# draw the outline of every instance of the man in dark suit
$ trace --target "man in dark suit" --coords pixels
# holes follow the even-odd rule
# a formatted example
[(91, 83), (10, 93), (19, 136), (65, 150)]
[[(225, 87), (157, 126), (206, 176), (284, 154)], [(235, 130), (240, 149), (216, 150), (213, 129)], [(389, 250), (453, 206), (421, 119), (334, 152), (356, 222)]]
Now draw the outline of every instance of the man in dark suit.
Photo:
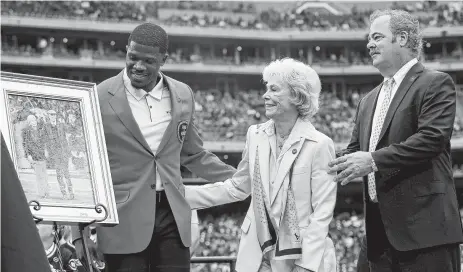
[(1, 271), (7, 272), (22, 271), (50, 272), (50, 266), (46, 257), (44, 248), (41, 241), (22, 187), (4, 140), (3, 135), (1, 135)]
[(335, 179), (343, 185), (359, 177), (364, 178), (364, 188), (367, 252), (371, 271), (460, 271), (459, 243), (463, 243), (463, 234), (451, 164), (450, 144), (456, 108), (456, 86), (448, 74), (427, 69), (417, 60), (422, 46), (418, 20), (405, 11), (374, 11), (370, 18), (371, 24), (369, 36), (368, 48), (374, 64), (384, 78), (384, 82), (369, 93), (360, 101), (356, 115), (355, 125), (350, 143), (342, 156), (330, 163), (330, 172), (341, 171)]
[[(51, 160), (54, 164), (54, 168), (56, 169), (57, 178), (60, 189), (64, 199), (74, 199), (74, 195), (73, 186), (70, 176), (69, 167), (69, 158), (71, 157), (71, 153), (68, 142), (66, 136), (66, 131), (65, 124), (57, 120), (57, 114), (55, 110), (49, 110), (48, 113), (49, 119), (49, 123), (46, 124), (47, 139), (48, 145), (47, 150)], [(65, 178), (66, 182), (63, 182)]]

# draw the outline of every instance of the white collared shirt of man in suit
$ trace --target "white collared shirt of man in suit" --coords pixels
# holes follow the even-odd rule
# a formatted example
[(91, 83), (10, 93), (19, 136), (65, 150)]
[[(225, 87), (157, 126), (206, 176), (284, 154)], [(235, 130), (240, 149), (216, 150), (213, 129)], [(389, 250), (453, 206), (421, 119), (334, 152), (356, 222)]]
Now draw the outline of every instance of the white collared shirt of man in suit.
[[(391, 92), (391, 96), (388, 105), (387, 104), (386, 113), (398, 89), (406, 75), (414, 65), (418, 63), (418, 59), (414, 58), (408, 62), (404, 65), (396, 72), (392, 78), (393, 80), (393, 84)], [(385, 83), (391, 78), (384, 78), (384, 82), (380, 91), (377, 101), (374, 113), (372, 127), (375, 128), (379, 125), (381, 131), (383, 124), (378, 124), (379, 120), (380, 111), (386, 97), (386, 89), (389, 85)], [(369, 141), (371, 144), (374, 140), (373, 138), (374, 133), (372, 128), (372, 132), (370, 135), (370, 139)], [(369, 190), (375, 190), (376, 192), (376, 187), (370, 188), (371, 184), (369, 183)], [(374, 181), (374, 172), (370, 173)], [(377, 202), (376, 196), (372, 201)], [(370, 192), (370, 194), (370, 200), (372, 197)], [(369, 151), (374, 151), (373, 149)]]
[[(131, 83), (127, 75), (126, 69), (124, 69), (123, 75), (123, 79), (126, 90), (127, 98), (135, 120), (139, 126), (140, 130), (153, 153), (156, 154), (158, 148), (164, 134), (171, 120), (171, 101), (169, 90), (165, 87), (163, 77), (161, 73), (159, 73), (160, 79), (151, 92), (146, 92), (145, 90), (135, 88)], [(156, 171), (156, 191), (160, 191), (164, 190), (161, 178), (158, 171)]]
[[(416, 58), (414, 58), (400, 68), (392, 78), (394, 79), (394, 84), (392, 88), (391, 95), (391, 102), (393, 98), (406, 75), (409, 71), (418, 61)], [(385, 98), (385, 93), (384, 88), (385, 90), (386, 84), (383, 84), (382, 88), (378, 96), (378, 98), (374, 114), (372, 127), (375, 127), (377, 124), (380, 107), (381, 104), (382, 106), (383, 101)], [(385, 82), (390, 78), (384, 78), (384, 82)], [(371, 140), (371, 134), (370, 136), (370, 142)], [(390, 106), (390, 101), (389, 104)]]

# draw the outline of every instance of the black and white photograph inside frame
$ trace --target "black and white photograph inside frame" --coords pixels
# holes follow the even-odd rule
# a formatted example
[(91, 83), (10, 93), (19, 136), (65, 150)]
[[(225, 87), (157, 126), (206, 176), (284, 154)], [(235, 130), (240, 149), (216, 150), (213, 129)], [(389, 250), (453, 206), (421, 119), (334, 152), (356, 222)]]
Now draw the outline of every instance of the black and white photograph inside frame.
[(1, 76), (2, 86), (2, 94), (0, 99), (1, 113), (1, 130), (13, 159), (18, 176), (34, 215), (46, 221), (69, 222), (87, 222), (103, 220), (102, 224), (117, 224), (118, 220), (101, 121), (95, 84), (90, 83), (2, 72)]

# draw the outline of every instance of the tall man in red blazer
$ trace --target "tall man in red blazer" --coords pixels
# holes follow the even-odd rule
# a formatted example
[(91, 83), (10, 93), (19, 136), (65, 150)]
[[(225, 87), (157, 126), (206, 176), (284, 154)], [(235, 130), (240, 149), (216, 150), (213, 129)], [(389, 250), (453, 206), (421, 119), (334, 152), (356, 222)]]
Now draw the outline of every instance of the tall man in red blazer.
[(384, 78), (384, 82), (366, 95), (359, 103), (351, 141), (342, 156), (330, 163), (331, 171), (341, 171), (336, 178), (343, 185), (358, 177), (364, 177), (364, 188), (367, 246), (367, 254), (371, 272), (382, 271), (460, 271), (459, 243), (463, 243), (463, 234), (452, 170), (450, 151), (450, 144), (456, 108), (456, 86), (448, 74), (427, 69), (417, 60), (422, 46), (418, 21), (405, 11), (374, 11), (370, 18), (371, 24), (369, 36), (368, 48), (374, 64)]
[[(220, 161), (216, 156), (204, 149), (196, 128), (193, 124), (194, 105), (193, 92), (189, 86), (158, 71), (167, 59), (168, 37), (164, 29), (154, 24), (145, 23), (135, 27), (128, 40), (126, 59), (126, 68), (117, 75), (97, 85), (99, 100), (112, 178), (120, 223), (114, 227), (97, 227), (98, 247), (105, 255), (108, 271), (167, 272), (190, 271), (191, 217), (192, 211), (184, 196), (185, 190), (181, 175), (180, 167), (184, 166), (201, 177), (212, 181), (229, 179), (236, 170)], [(82, 243), (73, 231), (75, 246), (81, 251)]]

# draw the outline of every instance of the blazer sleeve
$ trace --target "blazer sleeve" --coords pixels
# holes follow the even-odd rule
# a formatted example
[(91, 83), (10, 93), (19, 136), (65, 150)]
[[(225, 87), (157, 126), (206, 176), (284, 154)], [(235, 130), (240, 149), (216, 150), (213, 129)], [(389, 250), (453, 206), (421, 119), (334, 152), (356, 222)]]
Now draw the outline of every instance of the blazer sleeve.
[(223, 181), (233, 176), (236, 170), (235, 168), (222, 162), (218, 157), (203, 147), (203, 142), (198, 133), (198, 131), (194, 123), (194, 114), (195, 110), (194, 105), (194, 100), (192, 97), (192, 113), (180, 156), (180, 163), (198, 176), (209, 181)]
[(313, 157), (311, 177), (311, 203), (313, 211), (309, 218), (309, 226), (301, 232), (302, 238), (302, 257), (294, 262), (297, 265), (313, 271), (319, 271), (319, 267), (322, 261), (327, 245), (327, 240), (330, 223), (333, 217), (336, 201), (337, 185), (334, 181), (335, 174), (328, 174), (328, 163), (335, 158), (335, 150), (333, 141), (327, 137), (327, 140), (321, 142)]
[(434, 158), (444, 151), (449, 143), (451, 138), (456, 111), (456, 88), (450, 76), (444, 73), (436, 73), (429, 86), (423, 95), (420, 111), (418, 117), (417, 131), (406, 140), (400, 143), (395, 143), (376, 151), (372, 152), (372, 156), (379, 170), (399, 168), (421, 164)]
[(192, 209), (201, 209), (221, 205), (246, 199), (251, 193), (251, 179), (249, 173), (249, 138), (251, 127), (248, 131), (246, 144), (243, 152), (242, 159), (238, 166), (237, 172), (228, 180), (199, 186), (185, 186), (185, 197), (187, 201)]

